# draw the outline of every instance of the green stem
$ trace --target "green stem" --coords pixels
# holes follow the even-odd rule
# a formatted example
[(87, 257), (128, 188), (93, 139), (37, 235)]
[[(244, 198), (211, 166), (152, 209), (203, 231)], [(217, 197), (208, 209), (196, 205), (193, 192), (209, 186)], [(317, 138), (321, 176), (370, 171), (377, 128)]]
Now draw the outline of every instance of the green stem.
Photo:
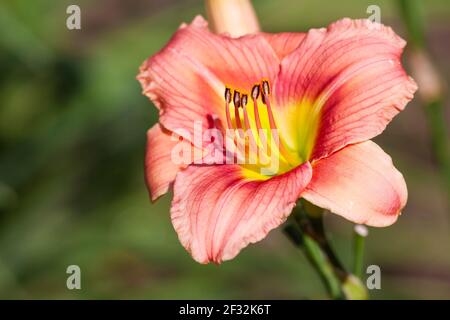
[(311, 235), (315, 237), (324, 252), (327, 256), (330, 261), (341, 274), (346, 274), (344, 267), (338, 258), (330, 244), (326, 236), (323, 220), (323, 211), (319, 214), (311, 215), (306, 207), (301, 214), (298, 213), (294, 216), (297, 220), (299, 224), (307, 225), (310, 224), (310, 226), (308, 229)]
[(365, 242), (365, 238), (367, 235), (367, 229), (364, 229), (365, 227), (361, 225), (357, 225), (354, 229), (354, 257), (353, 272), (356, 277), (361, 278), (363, 273), (364, 250)]
[(423, 17), (422, 12), (422, 5), (420, 1), (414, 0), (398, 0), (398, 4), (400, 9), (400, 13), (406, 28), (408, 32), (409, 40), (414, 47), (418, 47), (422, 48), (425, 47), (425, 30)]
[(338, 259), (325, 234), (323, 223), (323, 214), (308, 215), (302, 203), (299, 203), (294, 209), (288, 224), (284, 230), (286, 234), (294, 243), (297, 246), (303, 250), (307, 258), (318, 273), (327, 290), (328, 293), (332, 299), (367, 299), (367, 294), (366, 289), (358, 278), (346, 272), (343, 266)]
[(303, 249), (307, 258), (317, 271), (329, 294), (332, 299), (343, 299), (343, 293), (341, 289), (341, 284), (334, 271), (334, 267), (326, 255), (316, 241), (311, 237), (305, 234), (293, 223), (289, 224), (284, 230), (287, 235), (295, 244)]

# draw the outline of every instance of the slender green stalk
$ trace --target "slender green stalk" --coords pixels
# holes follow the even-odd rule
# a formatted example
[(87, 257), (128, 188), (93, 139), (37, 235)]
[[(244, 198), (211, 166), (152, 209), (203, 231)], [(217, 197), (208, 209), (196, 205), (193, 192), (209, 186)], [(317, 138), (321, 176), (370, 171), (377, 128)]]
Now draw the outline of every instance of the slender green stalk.
[(334, 267), (317, 242), (311, 237), (305, 234), (293, 223), (290, 223), (284, 230), (288, 237), (297, 245), (303, 249), (307, 258), (317, 271), (329, 294), (332, 299), (343, 299), (344, 297), (341, 288), (341, 282), (334, 271)]
[(338, 259), (325, 234), (323, 223), (323, 214), (309, 215), (300, 201), (294, 209), (288, 224), (285, 228), (285, 233), (294, 243), (297, 246), (303, 250), (307, 258), (318, 273), (327, 290), (329, 296), (333, 299), (367, 299), (367, 291), (358, 278), (346, 272), (343, 266)]
[(354, 257), (353, 272), (356, 277), (361, 278), (363, 273), (364, 254), (365, 238), (367, 235), (367, 228), (364, 226), (360, 225), (356, 225), (354, 229)]
[(421, 1), (413, 0), (398, 0), (401, 15), (406, 28), (408, 33), (409, 42), (415, 47), (425, 47), (425, 30), (423, 17), (422, 10), (422, 5)]

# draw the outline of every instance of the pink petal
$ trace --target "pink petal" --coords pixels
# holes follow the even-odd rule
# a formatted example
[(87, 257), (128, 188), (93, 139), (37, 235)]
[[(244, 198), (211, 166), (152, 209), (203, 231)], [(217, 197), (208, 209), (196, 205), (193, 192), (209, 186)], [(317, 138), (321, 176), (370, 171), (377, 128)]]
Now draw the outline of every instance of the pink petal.
[(313, 177), (306, 190), (302, 195), (305, 199), (318, 206), (329, 210), (355, 223), (379, 227), (393, 224), (404, 207), (407, 200), (407, 188), (402, 174), (393, 166), (391, 158), (376, 144), (372, 140), (354, 145), (350, 145), (330, 156), (322, 159), (313, 164)]
[(296, 49), (304, 39), (307, 33), (289, 32), (283, 32), (281, 33), (262, 33), (263, 35), (272, 47), (280, 59), (282, 59)]
[[(190, 143), (185, 140), (181, 141), (172, 137), (171, 133), (163, 128), (160, 124), (157, 124), (147, 131), (147, 141), (145, 161), (145, 173), (146, 183), (149, 190), (152, 201), (154, 201), (168, 191), (170, 185), (174, 180), (176, 175), (180, 169), (187, 167), (190, 163), (194, 161), (195, 157), (201, 158), (202, 156), (200, 149), (192, 147)], [(181, 161), (174, 162), (172, 158), (172, 152), (177, 144), (182, 144), (186, 146), (186, 150), (192, 150), (191, 154), (189, 155), (190, 161), (183, 161), (183, 163), (178, 163)]]
[(189, 25), (182, 25), (169, 42), (161, 51), (144, 62), (140, 69), (138, 77), (143, 89), (143, 93), (151, 99), (160, 110), (160, 121), (167, 129), (177, 132), (180, 128), (192, 133), (188, 136), (185, 132), (181, 134), (192, 141), (194, 121), (201, 121), (201, 125), (205, 129), (209, 127), (208, 116), (216, 116), (220, 119), (225, 119), (224, 90), (227, 85), (239, 90), (251, 90), (252, 85), (260, 82), (263, 77), (273, 81), (279, 69), (279, 60), (272, 48), (262, 35), (251, 35), (233, 39), (226, 36), (213, 34), (208, 31), (206, 21), (199, 16)]
[(320, 123), (312, 159), (319, 159), (349, 144), (365, 141), (381, 133), (394, 116), (405, 107), (408, 101), (412, 99), (417, 86), (404, 70), (400, 60), (405, 42), (393, 32), (391, 28), (365, 20), (353, 20), (346, 18), (331, 25), (326, 29), (313, 29), (309, 31), (299, 47), (282, 61), (280, 76), (275, 87), (278, 109), (306, 102), (301, 107), (313, 108), (314, 112), (320, 115)]
[(201, 263), (213, 262), (217, 263), (231, 259), (237, 255), (241, 249), (252, 243), (259, 241), (265, 237), (269, 231), (283, 223), (290, 213), (301, 193), (311, 178), (311, 165), (307, 162), (291, 171), (264, 181), (257, 181), (244, 178), (243, 169), (236, 165), (206, 166), (198, 166), (192, 165), (178, 174), (174, 185), (174, 198), (172, 203), (171, 214), (172, 222), (182, 244), (191, 254), (195, 260)]

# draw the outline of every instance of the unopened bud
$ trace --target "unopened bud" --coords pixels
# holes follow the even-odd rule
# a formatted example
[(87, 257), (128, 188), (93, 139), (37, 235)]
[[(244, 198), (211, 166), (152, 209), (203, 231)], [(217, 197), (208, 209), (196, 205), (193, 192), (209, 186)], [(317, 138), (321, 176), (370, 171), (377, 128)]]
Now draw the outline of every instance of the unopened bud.
[(227, 33), (232, 37), (237, 37), (258, 32), (260, 29), (257, 17), (250, 0), (206, 0), (206, 8), (207, 10), (209, 23), (212, 31), (219, 34), (222, 33)]

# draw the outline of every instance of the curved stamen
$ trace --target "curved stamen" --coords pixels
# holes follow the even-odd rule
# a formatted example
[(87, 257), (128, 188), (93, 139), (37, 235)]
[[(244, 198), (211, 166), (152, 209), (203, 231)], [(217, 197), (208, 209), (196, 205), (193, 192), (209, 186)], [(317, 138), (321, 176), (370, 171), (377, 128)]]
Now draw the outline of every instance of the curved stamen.
[[(269, 120), (269, 123), (271, 130), (277, 130), (274, 132), (278, 132), (270, 102), (270, 87), (268, 81), (263, 81), (262, 84), (262, 94), (263, 102), (267, 107), (268, 116)], [(286, 148), (283, 142), (279, 136), (278, 141), (278, 148), (280, 153), (290, 164), (294, 164), (296, 163), (296, 159), (292, 156), (291, 152)]]
[(252, 91), (252, 98), (254, 106), (255, 123), (256, 123), (257, 130), (261, 129), (262, 128), (260, 118), (257, 104), (257, 100), (259, 96), (260, 92), (260, 84), (253, 86)]
[(269, 157), (270, 157), (271, 153), (271, 147), (267, 142), (267, 138), (265, 133), (265, 129), (262, 127), (261, 120), (259, 112), (258, 103), (257, 101), (260, 93), (261, 88), (259, 84), (253, 87), (252, 92), (252, 96), (254, 108), (254, 112), (255, 120), (257, 135), (259, 138), (260, 143), (261, 141), (261, 146), (266, 152)]
[[(263, 103), (267, 106), (268, 117), (270, 129), (273, 130), (278, 130), (276, 125), (270, 104), (269, 100), (270, 88), (268, 82), (269, 81), (263, 81), (261, 86), (260, 87), (262, 90), (261, 95), (261, 99)], [(259, 114), (257, 114), (257, 126), (262, 128), (261, 124)], [(259, 92), (258, 90), (258, 94), (259, 96)], [(256, 115), (256, 110), (255, 113)]]
[(230, 114), (229, 105), (231, 101), (231, 92), (230, 88), (226, 88), (224, 93), (225, 101), (226, 114), (227, 124), (228, 129), (232, 129), (232, 125), (231, 118)]
[(242, 97), (242, 101), (243, 113), (245, 129), (247, 130), (251, 129), (250, 122), (248, 116), (248, 114), (246, 108), (248, 99), (246, 94), (245, 93)]
[(240, 97), (240, 93), (236, 90), (235, 90), (233, 99), (235, 116), (236, 129), (242, 129), (242, 125), (240, 117), (239, 109), (241, 105)]
[(270, 104), (269, 96), (270, 94), (270, 89), (269, 85), (267, 81), (263, 81), (262, 85), (263, 91), (262, 95), (263, 99), (263, 103), (267, 106), (268, 115), (270, 128), (273, 130), (277, 129), (276, 123), (275, 122)]
[(241, 105), (243, 110), (243, 114), (245, 129), (247, 133), (245, 136), (246, 139), (248, 137), (249, 142), (247, 145), (247, 140), (245, 141), (246, 145), (246, 153), (249, 155), (250, 163), (256, 163), (258, 158), (259, 148), (253, 135), (248, 115), (247, 108), (248, 97), (246, 93), (241, 96)]

